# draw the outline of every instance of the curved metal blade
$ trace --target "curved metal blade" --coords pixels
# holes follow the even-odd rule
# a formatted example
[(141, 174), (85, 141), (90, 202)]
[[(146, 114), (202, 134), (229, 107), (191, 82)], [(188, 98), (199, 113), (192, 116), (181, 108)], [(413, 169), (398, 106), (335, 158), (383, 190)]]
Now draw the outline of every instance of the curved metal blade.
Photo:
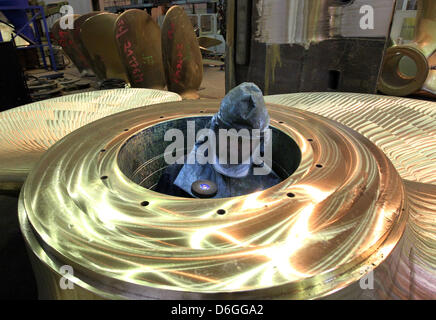
[(81, 27), (80, 36), (91, 57), (91, 65), (97, 76), (101, 80), (113, 78), (122, 79), (128, 82), (128, 78), (118, 52), (118, 50), (113, 33), (115, 26), (117, 15), (110, 13), (100, 13), (86, 20)]
[(142, 88), (164, 89), (166, 84), (162, 59), (161, 36), (160, 28), (144, 10), (132, 9), (126, 11), (117, 18), (116, 25), (114, 30), (115, 38), (121, 59), (127, 73), (131, 87)]
[(201, 85), (203, 74), (203, 67), (201, 54), (198, 42), (191, 21), (181, 7), (173, 6), (166, 14), (162, 27), (162, 44), (163, 58), (167, 82), (168, 89), (181, 94), (183, 98), (190, 99), (199, 99), (197, 91)]

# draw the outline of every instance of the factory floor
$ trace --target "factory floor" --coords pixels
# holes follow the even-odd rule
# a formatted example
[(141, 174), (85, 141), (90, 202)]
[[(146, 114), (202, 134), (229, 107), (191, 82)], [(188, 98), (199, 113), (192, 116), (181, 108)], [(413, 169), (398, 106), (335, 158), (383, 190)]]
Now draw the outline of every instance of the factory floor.
[[(205, 63), (203, 69), (203, 80), (199, 90), (200, 99), (221, 99), (225, 94), (225, 75), (224, 68), (221, 69), (219, 61), (218, 63), (211, 60), (209, 64)], [(67, 77), (72, 76), (72, 77), (81, 78), (82, 81), (89, 82), (89, 88), (77, 90), (64, 91), (63, 95), (73, 94), (82, 92), (98, 90), (99, 84), (95, 76), (90, 76), (80, 77), (80, 74), (74, 66), (69, 66), (65, 69), (57, 71)], [(35, 69), (26, 71), (26, 75), (31, 75), (37, 77), (42, 77), (55, 73), (52, 71), (47, 71), (44, 69)]]
[[(36, 283), (26, 251), (25, 245), (19, 227), (17, 212), (18, 195), (0, 195), (0, 269), (1, 280), (0, 291), (0, 299), (37, 299), (37, 292)], [(200, 99), (221, 99), (225, 94), (224, 78), (225, 72), (218, 66), (206, 65), (204, 67), (203, 81), (199, 91)], [(71, 94), (86, 91), (96, 90), (98, 86), (95, 77), (85, 77), (84, 79), (90, 82), (90, 87), (86, 89), (80, 90), (70, 91), (64, 94)], [(59, 71), (68, 75), (79, 76), (78, 70), (73, 67), (68, 67), (67, 69)], [(28, 71), (26, 72), (35, 76), (49, 74), (46, 70), (41, 69)]]

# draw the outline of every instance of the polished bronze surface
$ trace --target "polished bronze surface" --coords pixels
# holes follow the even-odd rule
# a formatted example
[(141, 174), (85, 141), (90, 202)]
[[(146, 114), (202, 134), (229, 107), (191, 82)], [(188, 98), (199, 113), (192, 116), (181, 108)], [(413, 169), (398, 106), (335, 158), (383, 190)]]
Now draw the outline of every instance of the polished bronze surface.
[(117, 44), (115, 41), (114, 32), (116, 21), (118, 16), (115, 14), (104, 12), (88, 18), (81, 26), (80, 34), (82, 41), (90, 55), (92, 68), (99, 79), (102, 80), (114, 78), (124, 80), (128, 83), (128, 78), (119, 54)]
[[(404, 186), (397, 172), (383, 153), (363, 136), (331, 120), (287, 106), (268, 105), (272, 126), (294, 141), (301, 151), (302, 157), (297, 170), (283, 182), (267, 190), (240, 197), (217, 199), (187, 199), (168, 196), (142, 187), (125, 176), (120, 170), (120, 152), (126, 143), (157, 124), (188, 118), (210, 116), (218, 110), (219, 102), (187, 101), (135, 109), (101, 119), (73, 132), (50, 148), (30, 174), (21, 192), (19, 210), (21, 226), (36, 266), (37, 276), (47, 289), (41, 297), (58, 298), (103, 298), (188, 299), (211, 298), (235, 299), (244, 298), (319, 298), (340, 290), (357, 281), (385, 260), (400, 238), (406, 223)], [(74, 290), (59, 290), (60, 268), (63, 264), (74, 268), (74, 274), (67, 277), (76, 284)], [(156, 154), (146, 165), (160, 158), (163, 154)], [(217, 214), (218, 210), (225, 210), (225, 215)]]
[(113, 90), (88, 92), (59, 97), (38, 102), (5, 111), (0, 113), (0, 191), (11, 190), (16, 190), (20, 188), (30, 170), (49, 147), (69, 133), (93, 121), (112, 114), (145, 105), (181, 100), (181, 97), (174, 93), (148, 89), (117, 89)]
[(393, 252), (376, 273), (376, 281), (381, 284), (377, 288), (378, 298), (383, 299), (436, 299), (436, 185), (424, 184), (415, 182), (405, 181), (406, 192), (408, 196), (408, 210), (409, 214), (407, 226), (403, 236), (400, 242)]
[[(404, 96), (412, 94), (422, 90), (436, 95), (436, 86), (434, 70), (430, 70), (433, 65), (429, 62), (430, 57), (436, 52), (436, 1), (432, 0), (418, 0), (418, 9), (416, 21), (415, 38), (412, 43), (401, 45), (396, 44), (392, 47), (387, 49), (385, 56), (379, 81), (379, 90), (387, 95)], [(405, 59), (411, 59), (412, 67), (400, 63)], [(409, 74), (411, 68), (413, 74)]]
[(198, 91), (201, 84), (203, 76), (203, 69), (202, 58), (197, 38), (190, 20), (182, 8), (177, 6), (172, 6), (166, 15), (162, 27), (162, 51), (167, 85), (169, 90), (180, 94), (183, 98), (190, 99), (199, 99)]
[(145, 11), (136, 9), (132, 9), (124, 12), (117, 18), (114, 33), (115, 38), (121, 59), (123, 63), (128, 76), (131, 87), (141, 88), (164, 89), (166, 85), (164, 69), (162, 60), (161, 29)]
[(402, 98), (346, 93), (300, 93), (265, 97), (266, 101), (286, 105), (316, 113), (337, 121), (363, 134), (385, 152), (403, 178), (407, 196), (408, 223), (403, 237), (387, 260), (375, 270), (375, 290), (361, 290), (358, 283), (334, 295), (335, 298), (374, 299), (436, 299), (436, 153), (436, 103)]
[(435, 97), (436, 93), (436, 52), (429, 58), (428, 59), (430, 68), (428, 76), (424, 85), (422, 89), (424, 92), (429, 93), (431, 94), (433, 98)]
[(298, 93), (292, 94), (265, 96), (267, 102), (290, 106), (296, 108), (313, 112), (339, 122), (365, 136), (385, 152), (403, 179), (425, 183), (436, 184), (436, 103), (432, 102), (402, 98), (362, 94), (346, 93)]
[(70, 36), (74, 44), (79, 52), (80, 52), (81, 60), (86, 63), (86, 70), (92, 70), (92, 60), (90, 55), (80, 36), (80, 32), (82, 24), (88, 19), (103, 12), (95, 11), (97, 12), (91, 12), (87, 14), (81, 15), (74, 18), (74, 29), (70, 30), (69, 31)]

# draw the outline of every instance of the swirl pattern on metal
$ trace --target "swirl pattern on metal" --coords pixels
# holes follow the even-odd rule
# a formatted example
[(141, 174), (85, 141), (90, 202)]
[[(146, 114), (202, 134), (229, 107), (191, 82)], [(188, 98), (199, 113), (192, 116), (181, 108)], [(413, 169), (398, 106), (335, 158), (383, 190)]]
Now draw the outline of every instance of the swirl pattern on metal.
[(112, 90), (94, 91), (64, 96), (33, 103), (6, 111), (0, 113), (0, 189), (19, 189), (31, 169), (45, 151), (56, 142), (71, 132), (91, 122), (106, 116), (141, 106), (181, 100), (180, 96), (171, 92), (147, 89), (116, 89)]
[[(98, 297), (121, 298), (284, 298), (319, 298), (341, 289), (356, 281), (383, 261), (399, 241), (406, 223), (403, 207), (405, 199), (404, 187), (399, 175), (385, 155), (368, 140), (338, 123), (308, 112), (284, 106), (268, 105), (272, 126), (292, 138), (301, 150), (302, 157), (299, 167), (290, 177), (270, 189), (240, 197), (220, 199), (189, 199), (173, 197), (145, 189), (127, 178), (118, 167), (119, 152), (129, 139), (160, 122), (214, 114), (218, 109), (219, 102), (194, 101), (173, 103), (131, 110), (101, 119), (73, 132), (51, 148), (30, 174), (22, 190), (19, 206), (21, 226), (32, 252), (48, 268), (52, 277), (60, 276), (55, 263), (71, 265), (75, 271), (75, 282), (79, 288)], [(56, 291), (53, 297), (64, 297), (68, 293)]]
[(284, 105), (315, 113), (336, 121), (360, 133), (382, 149), (392, 162), (402, 178), (418, 182), (436, 184), (436, 103), (432, 102), (385, 96), (349, 93), (297, 93), (280, 95), (266, 96), (265, 100), (270, 103)]

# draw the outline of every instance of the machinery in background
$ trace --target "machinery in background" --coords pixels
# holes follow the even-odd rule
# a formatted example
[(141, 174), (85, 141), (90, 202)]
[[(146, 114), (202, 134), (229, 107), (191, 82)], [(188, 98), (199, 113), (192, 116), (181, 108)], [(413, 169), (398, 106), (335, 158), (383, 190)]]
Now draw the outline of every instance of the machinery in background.
[(25, 47), (19, 47), (20, 49), (25, 48), (25, 50), (35, 48), (39, 50), (44, 67), (48, 70), (49, 66), (46, 60), (46, 53), (44, 49), (47, 47), (49, 52), (49, 59), (51, 63), (51, 68), (56, 71), (57, 70), (49, 33), (44, 7), (40, 5), (32, 5), (26, 0), (0, 0), (0, 10), (15, 28), (18, 35), (22, 35), (33, 42), (32, 44)]
[(394, 9), (395, 0), (351, 0), (346, 1), (330, 0), (287, 0), (283, 1), (265, 0), (228, 0), (227, 5), (226, 91), (243, 82), (252, 81), (259, 85), (266, 94), (320, 91), (343, 92), (375, 93), (384, 52), (389, 35), (392, 14)]
[[(419, 93), (436, 96), (436, 1), (430, 0), (419, 0), (418, 3), (417, 11), (405, 11), (401, 10), (394, 20), (393, 30), (391, 36), (393, 46), (387, 49), (384, 60), (380, 77), (378, 89), (386, 95), (403, 96)], [(407, 37), (411, 35), (412, 33), (414, 37)], [(407, 42), (407, 38), (412, 39)]]
[(31, 98), (29, 92), (22, 69), (18, 59), (17, 52), (14, 42), (10, 41), (8, 42), (0, 42), (0, 111), (8, 109), (31, 102)]
[(219, 57), (225, 55), (225, 39), (218, 31), (217, 14), (188, 14), (188, 15), (199, 38), (200, 47), (204, 53), (210, 55)]

